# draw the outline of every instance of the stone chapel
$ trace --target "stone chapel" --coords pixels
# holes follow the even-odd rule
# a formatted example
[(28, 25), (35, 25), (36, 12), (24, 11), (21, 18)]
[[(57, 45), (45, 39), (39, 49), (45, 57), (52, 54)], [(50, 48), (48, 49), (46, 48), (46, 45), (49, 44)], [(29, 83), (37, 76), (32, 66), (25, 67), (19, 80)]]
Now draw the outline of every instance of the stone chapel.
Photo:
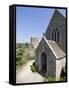
[(55, 78), (57, 82), (59, 79), (60, 81), (60, 77), (62, 69), (63, 69), (65, 73), (66, 58), (66, 17), (65, 17), (57, 10), (55, 10), (52, 17), (50, 21), (47, 29), (45, 33), (44, 33), (42, 38), (37, 47), (35, 54), (35, 63), (37, 67), (38, 65), (38, 70), (39, 72), (44, 71), (45, 75), (46, 76), (50, 76)]

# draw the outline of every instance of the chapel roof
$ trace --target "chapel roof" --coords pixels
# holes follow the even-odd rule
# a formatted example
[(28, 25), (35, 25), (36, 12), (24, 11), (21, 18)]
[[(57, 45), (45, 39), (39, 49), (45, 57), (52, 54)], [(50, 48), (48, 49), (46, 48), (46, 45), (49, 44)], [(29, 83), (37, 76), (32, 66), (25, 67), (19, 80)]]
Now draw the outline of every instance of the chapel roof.
[(56, 42), (51, 40), (47, 40), (45, 36), (44, 39), (50, 48), (57, 59), (59, 59), (65, 57), (66, 55), (62, 49), (58, 46)]

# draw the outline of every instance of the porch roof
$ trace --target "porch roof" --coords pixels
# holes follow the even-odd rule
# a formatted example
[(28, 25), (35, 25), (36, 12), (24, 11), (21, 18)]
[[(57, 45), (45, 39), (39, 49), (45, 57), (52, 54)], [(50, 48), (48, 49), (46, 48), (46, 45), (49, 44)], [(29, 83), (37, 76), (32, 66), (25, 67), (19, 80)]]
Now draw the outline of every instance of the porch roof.
[(57, 59), (59, 59), (65, 57), (66, 55), (62, 49), (58, 46), (56, 42), (51, 40), (47, 40), (45, 36), (44, 39), (50, 48)]

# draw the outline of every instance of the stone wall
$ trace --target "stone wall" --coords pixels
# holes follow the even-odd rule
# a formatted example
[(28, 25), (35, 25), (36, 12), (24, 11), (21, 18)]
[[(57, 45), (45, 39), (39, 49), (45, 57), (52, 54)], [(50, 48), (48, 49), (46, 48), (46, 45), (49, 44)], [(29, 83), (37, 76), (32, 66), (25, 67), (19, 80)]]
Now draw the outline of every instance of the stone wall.
[(56, 61), (55, 57), (52, 52), (51, 50), (44, 39), (43, 37), (41, 41), (39, 44), (39, 45), (36, 50), (36, 56), (35, 54), (36, 58), (35, 56), (35, 62), (38, 67), (38, 68), (40, 72), (42, 68), (41, 59), (41, 54), (44, 53), (46, 54), (47, 58), (47, 71), (46, 76), (51, 76), (55, 77), (56, 75)]
[(66, 18), (62, 15), (56, 10), (55, 11), (52, 17), (47, 29), (45, 33), (45, 35), (48, 40), (52, 40), (52, 32), (57, 29), (58, 29), (59, 33), (59, 42), (56, 43), (61, 47), (61, 48), (65, 53), (66, 51)]
[(60, 77), (62, 69), (64, 70), (65, 73), (65, 71), (66, 59), (66, 57), (63, 58), (59, 60), (56, 60), (56, 79), (57, 81), (60, 80)]
[(34, 37), (31, 37), (30, 43), (30, 47), (33, 48), (37, 48), (39, 42), (38, 38)]

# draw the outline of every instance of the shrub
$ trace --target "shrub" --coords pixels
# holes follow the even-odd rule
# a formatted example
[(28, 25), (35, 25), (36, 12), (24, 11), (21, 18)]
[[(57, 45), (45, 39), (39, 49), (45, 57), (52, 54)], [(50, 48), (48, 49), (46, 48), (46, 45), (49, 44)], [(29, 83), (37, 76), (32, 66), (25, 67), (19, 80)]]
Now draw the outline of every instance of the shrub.
[(35, 62), (33, 62), (33, 66), (35, 66)]
[(63, 69), (62, 69), (60, 77), (60, 81), (66, 81), (66, 70), (65, 73)]
[(61, 76), (60, 81), (66, 81), (66, 77), (64, 77), (66, 76), (62, 77)]
[(32, 72), (37, 72), (38, 71), (38, 67), (34, 64), (36, 63), (34, 61), (33, 64), (29, 67), (31, 67)]
[(30, 56), (29, 53), (27, 59), (29, 60), (33, 60), (34, 58), (34, 56)]

